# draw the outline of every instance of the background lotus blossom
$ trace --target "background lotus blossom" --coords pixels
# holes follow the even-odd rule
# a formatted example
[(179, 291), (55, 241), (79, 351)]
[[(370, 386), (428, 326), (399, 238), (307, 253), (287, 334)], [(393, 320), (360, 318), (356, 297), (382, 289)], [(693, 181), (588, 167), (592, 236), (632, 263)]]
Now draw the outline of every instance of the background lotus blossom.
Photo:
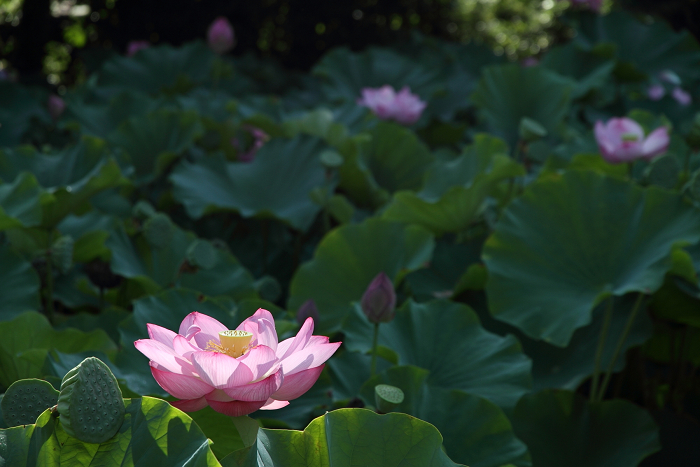
[(683, 106), (687, 106), (692, 103), (692, 99), (691, 95), (680, 87), (675, 87), (672, 92), (672, 96), (677, 102)]
[(197, 411), (209, 405), (216, 411), (229, 416), (243, 416), (259, 409), (270, 410), (282, 408), (311, 388), (318, 378), (326, 361), (339, 347), (341, 343), (329, 343), (328, 337), (312, 335), (314, 324), (313, 319), (307, 318), (296, 336), (278, 343), (274, 320), (269, 311), (260, 308), (255, 314), (241, 323), (233, 334), (249, 334), (249, 342), (233, 345), (226, 337), (231, 331), (216, 319), (197, 312), (189, 313), (181, 323), (178, 333), (153, 324), (147, 324), (150, 339), (136, 340), (135, 347), (149, 358), (152, 374), (163, 389), (180, 400), (171, 403), (185, 412)]
[(223, 54), (231, 50), (235, 45), (235, 37), (233, 28), (228, 20), (224, 17), (218, 17), (213, 22), (208, 29), (207, 36), (208, 44), (213, 51), (218, 54)]
[(130, 41), (127, 46), (126, 56), (130, 57), (134, 55), (139, 51), (150, 47), (150, 41)]
[(619, 163), (632, 161), (639, 158), (650, 159), (666, 151), (669, 143), (668, 130), (664, 127), (658, 127), (645, 138), (643, 129), (635, 120), (624, 118), (612, 118), (605, 124), (600, 121), (596, 122), (594, 131), (598, 146), (604, 159), (611, 163)]
[(53, 94), (49, 96), (47, 105), (49, 113), (54, 120), (57, 120), (63, 113), (65, 111), (66, 105), (65, 101), (60, 97)]
[(411, 93), (408, 86), (403, 87), (397, 94), (392, 86), (386, 85), (379, 88), (362, 88), (362, 97), (356, 102), (360, 105), (370, 108), (374, 114), (381, 119), (394, 120), (402, 124), (408, 125), (416, 122), (420, 117), (427, 104), (416, 95)]
[(651, 86), (647, 89), (647, 93), (648, 97), (652, 100), (657, 101), (663, 98), (666, 92), (664, 86), (659, 84), (656, 84)]

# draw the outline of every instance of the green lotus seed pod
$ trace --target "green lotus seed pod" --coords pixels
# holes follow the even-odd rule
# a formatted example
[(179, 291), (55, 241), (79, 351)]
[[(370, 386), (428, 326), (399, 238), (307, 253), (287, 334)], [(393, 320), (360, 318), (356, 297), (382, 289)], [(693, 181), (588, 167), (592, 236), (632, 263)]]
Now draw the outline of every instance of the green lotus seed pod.
[(41, 413), (47, 409), (56, 405), (60, 393), (48, 382), (38, 379), (23, 379), (15, 382), (8, 388), (0, 403), (3, 417), (7, 425), (11, 427), (15, 426), (33, 424)]
[(388, 413), (392, 411), (400, 404), (404, 401), (404, 394), (402, 390), (394, 386), (384, 384), (375, 385), (375, 404), (379, 413)]
[(532, 142), (544, 137), (547, 135), (547, 131), (540, 123), (535, 120), (531, 119), (527, 117), (523, 117), (520, 122), (519, 127), (519, 135), (522, 140), (528, 142)]
[(173, 226), (169, 217), (162, 213), (158, 213), (151, 217), (144, 223), (143, 232), (149, 244), (159, 248), (166, 248), (170, 243), (173, 236)]
[(681, 169), (680, 165), (676, 157), (669, 155), (657, 158), (652, 161), (649, 167), (647, 177), (649, 183), (658, 186), (665, 188), (673, 188), (678, 181), (678, 176)]
[(51, 257), (53, 265), (57, 267), (62, 273), (68, 272), (73, 262), (73, 255), (74, 241), (71, 236), (62, 236), (53, 243), (51, 250)]
[(109, 368), (100, 360), (94, 357), (84, 359), (77, 367), (67, 373), (62, 382), (57, 407), (63, 429), (70, 435), (84, 442), (91, 443), (102, 443), (113, 437), (119, 430), (123, 422), (125, 414), (125, 407), (120, 389), (116, 379)]
[(343, 165), (344, 160), (342, 156), (336, 151), (332, 150), (326, 150), (321, 153), (320, 158), (321, 162), (326, 168), (333, 169), (337, 168)]
[(190, 245), (187, 250), (186, 255), (187, 261), (192, 265), (204, 269), (211, 269), (216, 265), (217, 259), (217, 253), (213, 245), (208, 240), (196, 239)]

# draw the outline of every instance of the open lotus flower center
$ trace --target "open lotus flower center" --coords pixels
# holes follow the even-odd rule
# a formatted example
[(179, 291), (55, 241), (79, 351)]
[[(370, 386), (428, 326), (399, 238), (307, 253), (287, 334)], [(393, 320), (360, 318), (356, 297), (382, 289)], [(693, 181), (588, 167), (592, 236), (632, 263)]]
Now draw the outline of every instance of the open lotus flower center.
[(245, 354), (249, 347), (248, 346), (253, 336), (253, 334), (249, 332), (238, 330), (228, 330), (226, 331), (219, 332), (220, 344), (219, 344), (212, 340), (207, 343), (207, 350), (211, 350), (219, 353), (223, 353), (235, 358), (237, 358)]
[(621, 135), (622, 142), (623, 141), (636, 141), (639, 139), (637, 134), (631, 133), (625, 133)]

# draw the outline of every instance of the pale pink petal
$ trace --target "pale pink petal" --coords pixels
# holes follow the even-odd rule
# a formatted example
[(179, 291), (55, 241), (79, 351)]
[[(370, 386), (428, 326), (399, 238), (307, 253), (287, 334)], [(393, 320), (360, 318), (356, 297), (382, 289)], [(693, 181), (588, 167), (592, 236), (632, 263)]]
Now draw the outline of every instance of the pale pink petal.
[(278, 358), (283, 359), (290, 355), (294, 352), (305, 347), (308, 343), (312, 335), (314, 327), (314, 322), (312, 318), (307, 318), (295, 337), (287, 339), (279, 344), (277, 351)]
[(629, 118), (624, 117), (620, 118), (613, 118), (608, 121), (607, 127), (613, 136), (620, 137), (624, 134), (631, 134), (636, 136), (638, 140), (642, 140), (644, 137), (644, 132), (641, 126), (635, 121)]
[(192, 362), (201, 379), (215, 388), (219, 388), (235, 386), (246, 384), (252, 381), (253, 374), (245, 365), (241, 365), (236, 359), (225, 354), (214, 352), (194, 352), (192, 355)]
[(249, 402), (232, 400), (222, 391), (218, 390), (213, 392), (206, 396), (206, 401), (215, 411), (232, 417), (236, 417), (246, 415), (256, 411), (264, 405), (267, 401), (255, 401)]
[(289, 401), (279, 401), (272, 399), (268, 399), (268, 401), (259, 409), (262, 410), (275, 410), (280, 409), (289, 405)]
[(236, 387), (225, 387), (221, 389), (232, 399), (243, 401), (267, 401), (273, 393), (275, 393), (281, 387), (284, 377), (281, 369), (268, 377), (258, 382)]
[(268, 376), (277, 371), (281, 364), (274, 351), (268, 347), (260, 345), (252, 348), (241, 357), (237, 359), (240, 364), (243, 364), (250, 369), (253, 375), (252, 381), (257, 381)]
[(666, 127), (660, 127), (650, 133), (642, 145), (642, 149), (643, 157), (650, 159), (666, 151), (669, 144), (669, 136)]
[(192, 412), (200, 410), (206, 407), (208, 404), (205, 396), (198, 399), (188, 400), (184, 400), (170, 401), (170, 404), (176, 408), (184, 412)]
[(289, 375), (285, 374), (284, 380), (279, 390), (272, 394), (271, 398), (278, 400), (288, 401), (299, 397), (308, 391), (315, 383), (319, 377), (325, 365), (325, 364)]
[(147, 322), (147, 328), (149, 336), (152, 339), (162, 343), (173, 349), (173, 340), (177, 334), (169, 329), (153, 324)]
[(217, 320), (207, 315), (197, 312), (193, 312), (186, 316), (180, 326), (179, 333), (189, 340), (193, 338), (200, 349), (206, 349), (210, 340), (216, 343), (220, 343), (219, 333), (229, 329)]
[(286, 358), (282, 360), (282, 366), (285, 376), (291, 375), (310, 368), (314, 368), (322, 364), (332, 356), (341, 343), (331, 343), (327, 344), (319, 344), (307, 347), (298, 351)]
[(157, 368), (157, 365), (152, 364), (151, 369), (153, 376), (159, 385), (167, 392), (174, 397), (187, 400), (194, 399), (198, 399), (204, 396), (214, 390), (214, 388), (198, 378), (174, 373)]
[(179, 355), (188, 360), (191, 360), (191, 353), (194, 352), (204, 350), (195, 346), (183, 336), (177, 334), (172, 342), (173, 350)]
[(275, 326), (274, 319), (269, 311), (259, 308), (255, 314), (242, 322), (237, 328), (237, 330), (244, 330), (253, 334), (253, 338), (250, 344), (251, 346), (264, 345), (276, 351), (278, 343), (278, 339)]
[(173, 349), (158, 341), (151, 339), (144, 339), (135, 341), (134, 345), (141, 353), (167, 370), (178, 374), (193, 375), (194, 369), (190, 362), (175, 353)]

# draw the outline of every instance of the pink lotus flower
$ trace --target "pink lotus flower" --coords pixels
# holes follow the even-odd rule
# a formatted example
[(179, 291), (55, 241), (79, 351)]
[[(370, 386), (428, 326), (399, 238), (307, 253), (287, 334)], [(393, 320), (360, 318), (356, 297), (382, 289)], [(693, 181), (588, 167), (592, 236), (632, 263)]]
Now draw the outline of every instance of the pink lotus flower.
[(613, 118), (604, 124), (600, 121), (596, 122), (594, 132), (599, 148), (604, 159), (612, 164), (632, 161), (636, 159), (650, 159), (666, 151), (669, 144), (668, 130), (664, 127), (657, 128), (645, 138), (643, 129), (635, 120), (624, 118)]
[(665, 89), (662, 85), (658, 84), (657, 84), (650, 86), (647, 90), (647, 94), (650, 99), (656, 101), (660, 100), (665, 94)]
[(221, 55), (231, 50), (235, 45), (235, 37), (233, 28), (228, 20), (224, 17), (218, 17), (213, 22), (208, 29), (207, 36), (209, 47), (216, 53)]
[(246, 415), (259, 409), (272, 410), (287, 406), (290, 400), (298, 398), (314, 385), (324, 367), (325, 361), (333, 355), (341, 343), (329, 343), (328, 337), (312, 335), (314, 326), (313, 319), (307, 319), (296, 336), (278, 343), (274, 320), (269, 311), (259, 308), (255, 314), (241, 323), (236, 330), (230, 330), (217, 320), (195, 311), (185, 317), (177, 333), (153, 324), (147, 324), (150, 339), (136, 340), (135, 347), (150, 359), (150, 366), (154, 378), (163, 389), (179, 400), (170, 404), (186, 412), (197, 411), (209, 405), (216, 411), (233, 417)]
[(675, 87), (672, 92), (672, 96), (677, 102), (683, 106), (689, 106), (692, 102), (692, 98), (690, 94), (679, 87)]
[(139, 51), (143, 49), (149, 48), (151, 45), (149, 41), (130, 41), (127, 46), (126, 56), (130, 57), (134, 55)]
[(65, 111), (66, 105), (65, 101), (60, 97), (53, 94), (49, 96), (47, 105), (49, 113), (54, 120), (57, 120), (63, 113)]
[(362, 88), (362, 96), (357, 102), (360, 106), (365, 106), (371, 109), (374, 114), (381, 119), (387, 120), (392, 119), (402, 124), (408, 125), (416, 122), (427, 105), (427, 103), (423, 101), (416, 95), (410, 92), (410, 88), (406, 86), (396, 93), (393, 87), (386, 85), (376, 89), (370, 88)]
[(247, 131), (253, 138), (253, 143), (249, 146), (247, 150), (244, 150), (243, 146), (238, 138), (232, 138), (230, 142), (232, 146), (239, 150), (238, 159), (241, 162), (252, 162), (254, 159), (257, 152), (271, 137), (261, 129), (250, 125), (243, 125), (242, 129)]

